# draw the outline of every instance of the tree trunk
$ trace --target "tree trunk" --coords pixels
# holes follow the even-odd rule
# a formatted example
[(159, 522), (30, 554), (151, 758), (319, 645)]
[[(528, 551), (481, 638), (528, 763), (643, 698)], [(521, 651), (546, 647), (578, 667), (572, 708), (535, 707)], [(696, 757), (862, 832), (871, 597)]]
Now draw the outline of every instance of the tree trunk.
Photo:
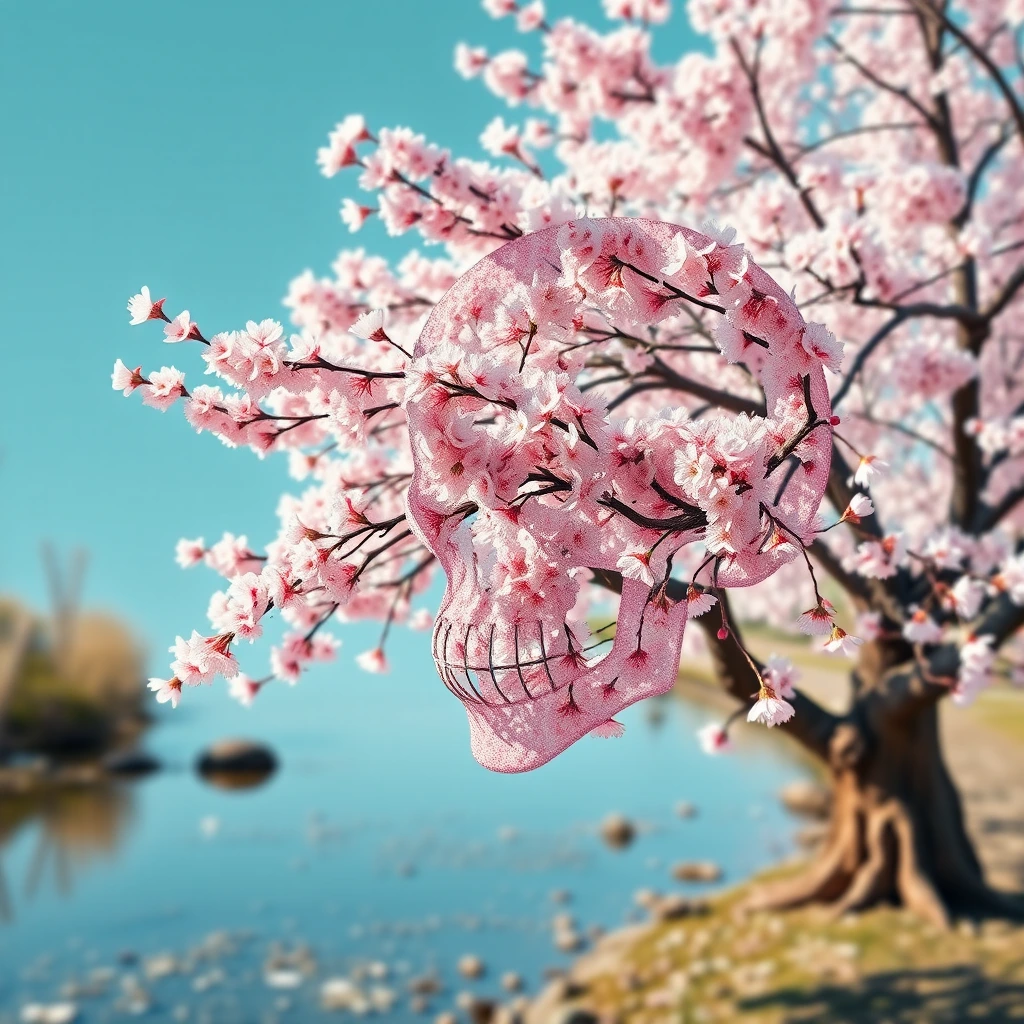
[(813, 903), (826, 904), (837, 914), (864, 909), (879, 902), (901, 905), (944, 928), (953, 916), (1024, 916), (1024, 900), (989, 888), (965, 826), (960, 798), (943, 759), (938, 728), (937, 703), (893, 699), (893, 693), (902, 693), (908, 670), (904, 669), (870, 690), (857, 695), (851, 712), (836, 725), (829, 740), (828, 759), (834, 790), (830, 827), (820, 856), (799, 876), (755, 890), (749, 905), (757, 909), (780, 909)]

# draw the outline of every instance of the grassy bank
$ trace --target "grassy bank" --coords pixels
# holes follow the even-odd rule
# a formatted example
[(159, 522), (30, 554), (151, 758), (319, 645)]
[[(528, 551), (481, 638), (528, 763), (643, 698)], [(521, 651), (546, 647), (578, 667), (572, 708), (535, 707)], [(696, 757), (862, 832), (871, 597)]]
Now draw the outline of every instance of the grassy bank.
[(531, 1008), (528, 1024), (543, 1024), (572, 1019), (571, 1008), (588, 1011), (603, 1021), (640, 1024), (716, 1021), (773, 1024), (801, 1021), (827, 1021), (831, 1024), (898, 1024), (1024, 1021), (1024, 928), (1003, 922), (967, 923), (944, 934), (901, 910), (885, 908), (845, 919), (830, 919), (821, 910), (749, 914), (741, 908), (750, 883), (708, 901), (705, 912), (674, 921), (656, 922), (612, 934), (575, 964), (570, 979), (554, 983)]

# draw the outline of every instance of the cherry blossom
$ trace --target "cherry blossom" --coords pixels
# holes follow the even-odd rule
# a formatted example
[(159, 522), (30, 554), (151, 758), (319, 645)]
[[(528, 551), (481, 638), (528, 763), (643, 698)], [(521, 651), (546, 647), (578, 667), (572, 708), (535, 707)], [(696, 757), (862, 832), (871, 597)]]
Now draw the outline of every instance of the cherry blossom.
[(207, 553), (203, 538), (191, 539), (183, 538), (177, 542), (175, 550), (175, 559), (180, 568), (189, 568), (202, 562)]
[(609, 720), (600, 724), (593, 729), (590, 734), (597, 738), (605, 739), (620, 738), (625, 732), (625, 726), (621, 723), (614, 719)]
[(151, 678), (148, 682), (148, 689), (154, 692), (156, 700), (160, 703), (170, 703), (173, 708), (177, 708), (181, 698), (182, 681), (175, 677), (166, 680), (158, 678)]
[(862, 455), (852, 481), (859, 486), (867, 487), (872, 479), (884, 473), (888, 468), (888, 463), (874, 455)]
[(356, 660), (360, 667), (366, 671), (376, 674), (385, 673), (388, 669), (388, 663), (384, 652), (382, 648), (378, 647), (362, 652), (356, 656)]
[(228, 692), (231, 697), (236, 700), (244, 707), (251, 707), (262, 685), (261, 681), (252, 679), (249, 675), (239, 672), (228, 680)]
[(181, 342), (199, 338), (197, 325), (190, 320), (189, 314), (187, 309), (170, 321), (164, 329), (165, 341), (169, 343)]
[(842, 515), (841, 521), (855, 524), (860, 523), (863, 518), (872, 514), (874, 510), (873, 504), (870, 498), (865, 494), (859, 492), (854, 494)]
[(377, 212), (374, 207), (357, 204), (349, 198), (345, 198), (342, 203), (340, 212), (341, 218), (350, 231), (355, 232), (359, 230), (370, 216)]
[(833, 625), (828, 641), (824, 644), (824, 649), (831, 652), (840, 652), (850, 657), (856, 657), (858, 648), (863, 642), (860, 638), (849, 634), (838, 625)]
[(762, 688), (757, 700), (751, 707), (747, 715), (748, 722), (761, 722), (770, 728), (784, 723), (791, 719), (795, 712), (793, 706), (787, 701), (779, 697), (769, 688)]
[(802, 612), (796, 620), (796, 627), (808, 635), (823, 635), (828, 634), (832, 631), (834, 618), (836, 610), (827, 599), (819, 598), (818, 603), (812, 608)]
[(877, 540), (868, 541), (859, 545), (854, 555), (846, 561), (848, 566), (854, 571), (864, 576), (880, 579), (888, 579), (896, 575), (899, 568), (904, 564), (906, 556), (906, 545), (900, 534), (892, 534)]
[(856, 619), (854, 627), (856, 635), (861, 636), (867, 643), (878, 640), (884, 635), (881, 612), (867, 611), (859, 614)]
[(772, 653), (769, 657), (763, 671), (764, 679), (780, 697), (789, 699), (794, 695), (794, 685), (799, 677), (799, 673), (791, 659)]
[(982, 581), (968, 576), (962, 576), (953, 585), (949, 592), (949, 596), (956, 614), (963, 620), (967, 621), (974, 618), (979, 612), (987, 592), (986, 584)]
[(941, 627), (923, 608), (911, 609), (911, 614), (905, 623), (902, 632), (904, 637), (913, 643), (924, 644), (933, 644), (939, 642), (942, 638), (943, 632)]
[(121, 391), (123, 395), (128, 396), (137, 388), (147, 382), (141, 373), (141, 366), (131, 370), (121, 360), (117, 359), (111, 376), (113, 389)]
[(686, 599), (688, 615), (693, 618), (701, 616), (715, 605), (717, 601), (716, 597), (708, 591), (691, 585), (687, 589)]
[(142, 286), (140, 293), (130, 296), (127, 309), (131, 315), (130, 321), (131, 325), (138, 325), (150, 319), (157, 319), (168, 320), (161, 309), (166, 299), (152, 300), (148, 286)]
[(989, 686), (992, 680), (992, 670), (995, 658), (993, 647), (993, 637), (988, 635), (969, 638), (960, 648), (960, 665), (957, 681), (953, 691), (953, 701), (959, 704), (971, 704), (979, 692)]
[(184, 374), (173, 367), (164, 367), (157, 371), (151, 372), (147, 381), (142, 387), (143, 403), (164, 412), (179, 399), (187, 394), (184, 385)]
[(727, 731), (721, 726), (716, 723), (708, 723), (700, 728), (697, 733), (698, 741), (703, 752), (710, 755), (720, 754), (730, 749), (732, 744)]
[[(202, 563), (226, 579), (207, 609), (212, 628), (174, 645), (179, 675), (153, 689), (163, 701), (225, 669), (243, 695), (236, 645), (259, 638), (272, 609), (286, 631), (270, 652), (273, 679), (291, 683), (338, 647), (328, 628), (363, 619), (381, 623), (380, 643), (355, 659), (367, 671), (387, 669), (386, 645), (399, 625), (433, 629), (431, 651), (443, 683), (467, 709), (474, 751), (490, 768), (526, 769), (608, 723), (628, 702), (669, 688), (698, 631), (717, 653), (739, 646), (751, 671), (736, 696), (755, 722), (790, 722), (792, 674), (777, 658), (760, 665), (742, 637), (747, 618), (825, 638), (826, 647), (858, 658), (858, 671), (903, 660), (930, 690), (964, 699), (992, 680), (995, 652), (1014, 635), (1024, 607), (1024, 392), (1018, 324), (1024, 287), (1021, 221), (1011, 215), (1023, 186), (1024, 119), (972, 42), (985, 38), (998, 66), (1014, 62), (1006, 27), (1021, 23), (1009, 5), (920, 10), (942, 26), (943, 47), (929, 54), (912, 19), (880, 7), (690, 0), (685, 16), (706, 41), (701, 51), (670, 55), (667, 0), (603, 0), (610, 23), (591, 28), (553, 3), (487, 0), (485, 7), (525, 49), (457, 45), (455, 71), (488, 89), (501, 107), (479, 127), (482, 151), (460, 156), (410, 129), (344, 116), (315, 156), (322, 174), (339, 182), (342, 223), (354, 231), (376, 216), (389, 234), (415, 242), (394, 265), (362, 248), (343, 250), (328, 270), (297, 275), (284, 299), (291, 325), (268, 319), (205, 337), (186, 310), (170, 316), (145, 287), (127, 303), (132, 324), (160, 321), (167, 341), (190, 341), (205, 383), (187, 389), (182, 371), (114, 365), (113, 388), (163, 412), (177, 404), (193, 429), (267, 458), (281, 454), (296, 485), (280, 498), (276, 537), (181, 541), (174, 555), (184, 568)], [(609, 603), (618, 628), (589, 637), (581, 624)], [(802, 697), (800, 716), (788, 728), (804, 738), (815, 734), (814, 703)], [(422, 608), (440, 571), (448, 584), (438, 612)]]

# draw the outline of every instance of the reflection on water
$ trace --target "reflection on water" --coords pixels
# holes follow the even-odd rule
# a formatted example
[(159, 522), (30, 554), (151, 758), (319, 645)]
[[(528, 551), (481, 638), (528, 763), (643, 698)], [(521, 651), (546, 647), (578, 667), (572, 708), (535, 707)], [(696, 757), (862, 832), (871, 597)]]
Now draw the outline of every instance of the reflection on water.
[[(34, 835), (23, 882), (24, 897), (30, 900), (48, 879), (62, 896), (71, 895), (75, 873), (85, 870), (97, 857), (112, 858), (126, 834), (133, 814), (133, 795), (126, 783), (97, 781), (87, 785), (39, 784), (24, 792), (6, 793), (0, 798), (0, 850), (9, 845), (21, 831), (31, 829)], [(12, 888), (20, 884), (18, 879), (9, 876), (0, 857), (0, 918), (9, 922), (13, 916)]]
[[(293, 691), (267, 690), (250, 714), (213, 691), (163, 717), (146, 742), (167, 769), (143, 780), (0, 798), (0, 830), (8, 921), (0, 926), (0, 1024), (13, 1021), (29, 1002), (53, 1002), (71, 993), (86, 1024), (130, 1007), (151, 1009), (163, 1019), (263, 1021), (319, 1019), (321, 997), (390, 1009), (390, 1020), (416, 1020), (415, 1010), (453, 1010), (460, 990), (499, 998), (502, 972), (518, 971), (531, 989), (599, 929), (616, 927), (636, 914), (636, 891), (700, 892), (706, 885), (674, 881), (671, 868), (681, 861), (714, 861), (733, 882), (791, 850), (792, 826), (776, 800), (779, 787), (803, 771), (778, 743), (744, 745), (730, 758), (709, 759), (700, 753), (693, 734), (712, 714), (675, 698), (628, 709), (621, 740), (586, 739), (543, 769), (518, 777), (483, 771), (469, 756), (464, 713), (419, 667), (426, 652), (411, 650), (409, 664), (370, 688), (337, 670), (325, 672)], [(192, 769), (198, 753), (218, 737), (241, 730), (269, 744), (279, 756), (279, 770), (257, 790), (221, 790), (206, 785)], [(626, 848), (610, 849), (600, 835), (601, 824), (617, 812), (627, 818), (636, 835)], [(467, 952), (480, 956), (489, 967), (481, 980), (462, 979), (456, 965)], [(693, 804), (695, 815), (680, 818), (679, 803)], [(387, 978), (365, 974), (370, 963)]]

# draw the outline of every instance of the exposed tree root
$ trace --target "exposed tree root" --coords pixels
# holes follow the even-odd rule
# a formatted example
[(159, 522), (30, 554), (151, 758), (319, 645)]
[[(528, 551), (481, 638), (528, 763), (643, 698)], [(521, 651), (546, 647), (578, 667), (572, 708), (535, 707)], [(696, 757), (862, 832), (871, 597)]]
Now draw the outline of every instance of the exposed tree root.
[[(863, 717), (857, 727), (847, 724), (836, 732), (832, 761), (834, 799), (828, 836), (821, 853), (802, 874), (757, 888), (744, 905), (751, 910), (786, 909), (819, 903), (835, 915), (858, 911), (880, 903), (902, 906), (940, 928), (948, 928), (953, 916), (1024, 918), (1024, 897), (999, 892), (988, 886), (965, 826), (959, 796), (942, 760), (935, 707), (925, 707), (912, 714), (869, 722)], [(864, 740), (865, 725), (872, 727)]]

